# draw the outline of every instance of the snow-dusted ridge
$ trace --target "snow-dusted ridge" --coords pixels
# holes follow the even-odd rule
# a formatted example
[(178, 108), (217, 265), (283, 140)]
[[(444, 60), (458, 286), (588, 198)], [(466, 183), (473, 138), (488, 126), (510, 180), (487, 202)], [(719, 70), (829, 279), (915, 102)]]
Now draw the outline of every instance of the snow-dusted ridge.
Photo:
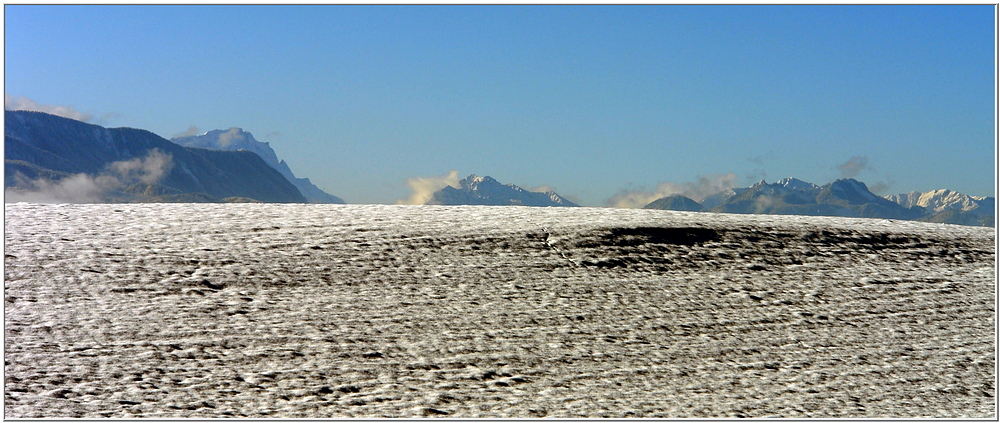
[(971, 196), (947, 189), (939, 189), (922, 193), (916, 191), (904, 194), (897, 194), (884, 197), (907, 207), (919, 206), (936, 213), (952, 210), (971, 212), (975, 214), (994, 214), (995, 198), (989, 197)]
[(293, 204), (135, 204), (43, 205), (5, 204), (5, 417), (172, 418), (250, 417), (355, 418), (446, 416), (458, 418), (551, 417), (798, 417), (897, 418), (934, 417), (996, 418), (995, 233), (991, 228), (874, 219), (677, 212), (641, 209)]
[(316, 186), (307, 178), (299, 178), (295, 176), (286, 162), (278, 159), (277, 155), (267, 142), (261, 142), (256, 140), (251, 133), (237, 127), (233, 127), (226, 130), (211, 130), (199, 135), (175, 137), (169, 140), (174, 143), (188, 147), (230, 151), (244, 150), (253, 152), (262, 158), (268, 165), (276, 170), (298, 189), (309, 203), (326, 203), (343, 204), (343, 200), (324, 191)]
[(532, 192), (512, 184), (503, 184), (489, 176), (479, 176), (472, 174), (457, 182), (460, 187), (447, 186), (433, 194), (431, 198), (424, 204), (431, 205), (483, 205), (516, 206), (567, 207), (577, 207), (579, 206), (551, 191), (547, 192)]

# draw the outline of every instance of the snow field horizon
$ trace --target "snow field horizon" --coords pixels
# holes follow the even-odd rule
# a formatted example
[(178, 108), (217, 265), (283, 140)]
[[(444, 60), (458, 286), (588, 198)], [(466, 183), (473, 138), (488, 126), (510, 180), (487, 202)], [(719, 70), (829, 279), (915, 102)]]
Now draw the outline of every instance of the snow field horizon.
[(5, 417), (299, 417), (813, 417), (995, 417), (995, 234), (991, 228), (854, 218), (724, 214), (635, 209), (460, 206), (266, 204), (17, 204), (5, 204)]

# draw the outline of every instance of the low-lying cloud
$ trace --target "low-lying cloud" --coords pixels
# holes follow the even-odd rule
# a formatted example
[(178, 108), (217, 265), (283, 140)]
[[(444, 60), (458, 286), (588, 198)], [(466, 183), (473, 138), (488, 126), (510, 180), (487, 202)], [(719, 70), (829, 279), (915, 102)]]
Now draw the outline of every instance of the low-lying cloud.
[(105, 192), (122, 186), (120, 182), (116, 177), (105, 175), (95, 177), (81, 173), (53, 181), (43, 178), (30, 181), (23, 181), (21, 185), (23, 189), (7, 187), (4, 194), (5, 202), (59, 203), (93, 203), (100, 202)]
[(29, 98), (21, 96), (16, 97), (5, 93), (4, 98), (4, 110), (21, 110), (41, 112), (76, 120), (84, 122), (87, 122), (93, 119), (93, 114), (81, 112), (70, 106), (56, 105), (46, 105), (40, 104)]
[(109, 192), (137, 183), (155, 184), (172, 168), (172, 156), (155, 149), (149, 152), (145, 157), (111, 163), (104, 172), (96, 176), (80, 173), (54, 181), (43, 178), (28, 180), (16, 176), (18, 187), (7, 187), (4, 194), (6, 202), (63, 203), (100, 203)]
[(624, 190), (606, 201), (606, 206), (617, 208), (640, 208), (658, 199), (671, 195), (679, 194), (690, 198), (697, 202), (711, 195), (725, 190), (735, 188), (738, 176), (732, 172), (724, 174), (714, 174), (703, 176), (699, 176), (697, 182), (685, 182), (680, 184), (668, 182), (662, 182), (653, 190), (638, 189), (634, 190)]
[(434, 193), (442, 189), (446, 186), (451, 186), (455, 188), (459, 188), (458, 170), (452, 170), (444, 175), (429, 177), (414, 177), (406, 179), (405, 183), (409, 186), (413, 193), (408, 199), (397, 201), (397, 204), (416, 205), (420, 205), (425, 203), (430, 200)]
[(159, 149), (152, 149), (146, 157), (112, 163), (109, 168), (114, 174), (118, 176), (123, 183), (128, 184), (139, 182), (149, 184), (153, 184), (160, 180), (163, 176), (171, 170), (173, 164), (171, 155), (162, 153)]

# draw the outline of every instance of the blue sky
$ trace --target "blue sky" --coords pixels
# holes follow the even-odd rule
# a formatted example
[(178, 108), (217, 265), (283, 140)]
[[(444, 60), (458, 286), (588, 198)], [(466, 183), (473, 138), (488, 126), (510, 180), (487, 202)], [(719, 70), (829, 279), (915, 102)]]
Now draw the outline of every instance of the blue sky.
[(791, 176), (821, 185), (851, 175), (886, 194), (947, 188), (973, 195), (994, 195), (995, 111), (994, 6), (962, 6), (314, 6), (5, 6), (5, 94), (87, 113), (94, 124), (143, 128), (169, 138), (194, 126), (203, 131), (239, 126), (270, 145), (298, 176), (351, 203), (395, 203), (413, 194), (407, 180), (476, 173), (525, 187), (547, 186), (584, 205), (603, 206), (632, 193), (644, 198), (680, 186), (729, 184), (739, 186)]

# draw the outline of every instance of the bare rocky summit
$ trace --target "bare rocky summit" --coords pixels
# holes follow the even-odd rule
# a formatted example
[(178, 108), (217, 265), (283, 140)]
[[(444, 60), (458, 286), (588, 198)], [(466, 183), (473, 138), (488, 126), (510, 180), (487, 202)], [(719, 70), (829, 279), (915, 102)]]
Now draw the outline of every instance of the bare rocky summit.
[(730, 214), (588, 208), (275, 204), (125, 204), (45, 205), (5, 204), (5, 418), (420, 417), (823, 417), (868, 418), (967, 417), (996, 419), (995, 233), (989, 228), (875, 219)]

